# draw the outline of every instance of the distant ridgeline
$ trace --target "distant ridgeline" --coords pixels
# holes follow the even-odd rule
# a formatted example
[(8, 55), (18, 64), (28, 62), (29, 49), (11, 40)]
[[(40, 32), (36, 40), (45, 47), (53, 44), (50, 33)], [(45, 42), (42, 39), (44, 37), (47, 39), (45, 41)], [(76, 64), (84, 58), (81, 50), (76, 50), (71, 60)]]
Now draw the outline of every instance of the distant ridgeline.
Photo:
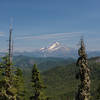
[(68, 64), (70, 64), (76, 61), (75, 59), (71, 58), (61, 58), (47, 57), (43, 58), (45, 57), (36, 57), (38, 58), (34, 57), (30, 57), (21, 55), (20, 56), (16, 56), (12, 59), (14, 59), (14, 64), (19, 67), (23, 69), (23, 68), (27, 68), (31, 69), (35, 63), (36, 64), (37, 64), (39, 70), (41, 71), (45, 71), (58, 66), (64, 66)]

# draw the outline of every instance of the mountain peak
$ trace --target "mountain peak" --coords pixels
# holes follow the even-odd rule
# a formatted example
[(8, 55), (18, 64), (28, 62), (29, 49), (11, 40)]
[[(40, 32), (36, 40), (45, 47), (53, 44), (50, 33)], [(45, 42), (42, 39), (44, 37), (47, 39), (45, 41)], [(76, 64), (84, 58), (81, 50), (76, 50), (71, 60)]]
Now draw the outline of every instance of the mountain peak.
[(59, 48), (60, 47), (60, 43), (58, 42), (56, 42), (53, 44), (49, 47), (48, 46), (48, 50), (55, 50)]
[(39, 51), (42, 56), (47, 57), (64, 57), (66, 54), (68, 57), (68, 53), (70, 56), (70, 53), (71, 49), (64, 46), (58, 42), (56, 42), (51, 45), (47, 47), (39, 49), (41, 50)]

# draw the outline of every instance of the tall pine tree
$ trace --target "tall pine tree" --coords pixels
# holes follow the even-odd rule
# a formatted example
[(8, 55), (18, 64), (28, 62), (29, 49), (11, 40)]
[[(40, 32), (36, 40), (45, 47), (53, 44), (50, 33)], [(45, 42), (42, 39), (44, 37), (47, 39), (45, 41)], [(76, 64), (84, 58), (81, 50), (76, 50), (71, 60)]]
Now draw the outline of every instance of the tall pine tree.
[(14, 86), (13, 88), (13, 79), (11, 69), (11, 63), (9, 63), (9, 58), (10, 57), (6, 56), (1, 59), (3, 59), (1, 63), (0, 62), (1, 76), (2, 78), (0, 80), (0, 100), (16, 100), (17, 93), (16, 95), (17, 92), (17, 90)]
[(81, 82), (79, 86), (78, 91), (76, 98), (76, 100), (90, 100), (90, 71), (88, 67), (87, 56), (86, 52), (85, 51), (85, 47), (83, 39), (81, 39), (81, 46), (79, 50), (78, 49), (78, 53), (80, 57), (78, 58), (77, 65), (78, 66), (80, 67), (79, 73), (79, 77)]
[(30, 100), (46, 100), (46, 98), (43, 93), (43, 90), (45, 87), (42, 82), (40, 78), (40, 74), (37, 68), (36, 64), (34, 64), (32, 71), (32, 82), (33, 92), (33, 96), (30, 97)]

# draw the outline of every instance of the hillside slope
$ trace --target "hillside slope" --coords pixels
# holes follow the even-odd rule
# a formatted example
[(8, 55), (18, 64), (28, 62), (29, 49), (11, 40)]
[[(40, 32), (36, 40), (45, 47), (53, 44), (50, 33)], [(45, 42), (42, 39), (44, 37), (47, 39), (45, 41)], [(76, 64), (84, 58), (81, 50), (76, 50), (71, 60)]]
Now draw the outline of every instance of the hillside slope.
[(64, 66), (73, 62), (75, 62), (75, 60), (71, 58), (66, 59), (64, 58), (57, 58), (47, 57), (41, 58), (43, 57), (39, 57), (35, 58), (37, 57), (31, 57), (25, 56), (19, 55), (21, 56), (15, 56), (14, 59), (14, 64), (19, 67), (23, 69), (31, 69), (35, 63), (36, 64), (37, 64), (39, 70), (42, 71), (48, 70), (57, 66), (62, 66), (60, 65)]
[[(46, 95), (50, 97), (50, 100), (66, 100), (66, 98), (70, 100), (74, 100), (73, 99), (75, 96), (76, 91), (77, 93), (77, 88), (79, 84), (79, 81), (75, 79), (76, 73), (77, 73), (79, 69), (76, 65), (75, 63), (71, 63), (73, 64), (64, 65), (66, 66), (60, 65), (59, 67), (55, 67), (51, 69), (41, 73), (41, 76), (44, 82), (44, 83), (47, 87), (45, 93)], [(100, 84), (100, 63), (95, 61), (98, 60), (93, 58), (89, 60), (89, 65), (91, 72), (91, 93), (93, 97), (96, 90)], [(30, 82), (31, 76), (31, 72), (30, 72), (31, 70), (24, 69), (24, 75), (26, 83), (26, 86), (28, 90), (28, 96), (32, 94), (30, 94), (31, 92), (31, 88), (28, 87), (31, 87)]]
[[(44, 82), (47, 86), (48, 87), (46, 91), (47, 93), (48, 94), (52, 96), (54, 96), (52, 97), (56, 99), (54, 100), (66, 100), (66, 98), (70, 98), (68, 99), (73, 100), (74, 96), (75, 98), (75, 93), (77, 92), (77, 88), (79, 84), (79, 81), (76, 80), (75, 76), (78, 70), (78, 67), (75, 66), (75, 64), (72, 64), (68, 65), (64, 67), (61, 66), (61, 67), (54, 68), (48, 71), (43, 73), (43, 76)], [(97, 89), (100, 84), (100, 63), (90, 62), (89, 64), (91, 72), (91, 94), (94, 95), (96, 89)]]

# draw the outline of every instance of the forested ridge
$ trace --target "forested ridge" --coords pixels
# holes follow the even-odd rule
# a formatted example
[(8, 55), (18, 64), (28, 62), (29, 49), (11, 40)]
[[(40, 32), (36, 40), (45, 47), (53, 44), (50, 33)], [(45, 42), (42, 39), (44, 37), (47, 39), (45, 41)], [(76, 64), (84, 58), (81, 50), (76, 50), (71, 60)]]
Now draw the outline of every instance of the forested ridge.
[[(78, 71), (78, 67), (76, 65), (75, 61), (70, 64), (62, 65), (62, 66), (60, 65), (45, 71), (38, 70), (42, 73), (40, 73), (41, 79), (42, 79), (44, 84), (46, 87), (44, 91), (44, 93), (48, 98), (49, 96), (50, 100), (66, 100), (66, 98), (70, 98), (68, 99), (73, 100), (74, 97), (76, 92), (77, 92), (77, 87), (79, 83), (78, 79), (77, 81), (75, 77), (75, 76)], [(19, 88), (22, 94), (21, 93), (22, 97), (21, 100), (29, 100), (30, 96), (34, 93), (32, 93), (31, 83), (32, 67), (28, 67), (28, 65), (27, 63), (27, 67), (24, 68), (24, 65), (23, 68), (19, 66), (14, 66), (14, 70), (17, 74), (19, 78), (19, 83), (18, 83), (20, 87)], [(92, 58), (88, 59), (89, 62), (89, 66), (91, 70), (91, 95), (93, 99), (94, 100), (99, 100), (98, 98), (100, 94), (99, 90), (100, 84), (100, 62), (96, 62), (100, 59), (100, 57), (94, 57), (96, 58)], [(5, 74), (0, 71), (1, 72), (0, 76), (1, 77), (0, 80), (3, 78), (2, 74)], [(4, 70), (3, 68), (2, 70)], [(17, 73), (16, 71), (17, 69)]]

